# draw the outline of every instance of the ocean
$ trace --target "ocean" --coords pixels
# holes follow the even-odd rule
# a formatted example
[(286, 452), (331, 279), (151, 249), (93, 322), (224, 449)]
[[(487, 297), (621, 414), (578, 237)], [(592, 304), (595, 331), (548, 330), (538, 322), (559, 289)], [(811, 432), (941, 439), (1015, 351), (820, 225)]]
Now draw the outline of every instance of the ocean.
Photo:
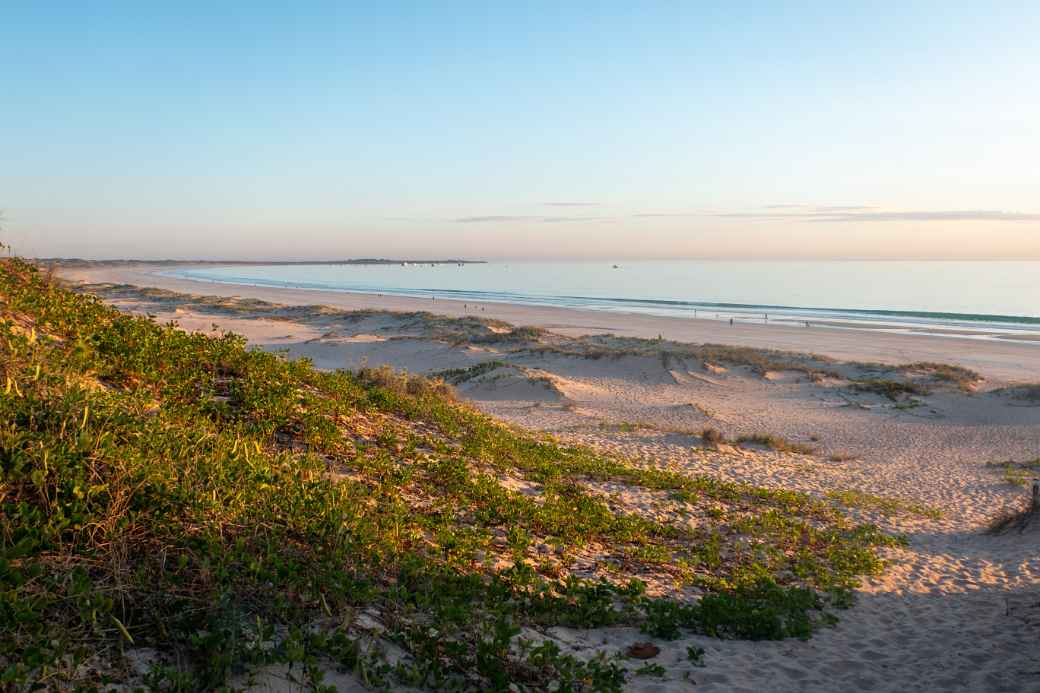
[(481, 264), (305, 265), (246, 265), (191, 267), (165, 271), (165, 275), (204, 281), (274, 287), (442, 298), (474, 302), (495, 302), (566, 307), (589, 310), (742, 321), (809, 323), (820, 326), (945, 334), (991, 338), (1035, 340), (1040, 338), (1040, 261), (560, 261), (556, 262), (512, 261)]

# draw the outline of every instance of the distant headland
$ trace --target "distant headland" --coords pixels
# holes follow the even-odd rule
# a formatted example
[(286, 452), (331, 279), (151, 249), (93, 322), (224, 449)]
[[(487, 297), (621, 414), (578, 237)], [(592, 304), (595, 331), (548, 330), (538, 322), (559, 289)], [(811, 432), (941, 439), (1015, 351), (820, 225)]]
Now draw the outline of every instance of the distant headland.
[(204, 265), (274, 266), (325, 265), (448, 265), (487, 264), (485, 260), (441, 259), (404, 259), (366, 258), (331, 260), (302, 260), (282, 261), (260, 260), (256, 261), (240, 260), (183, 260), (161, 259), (157, 260), (137, 259), (121, 259), (93, 260), (78, 258), (38, 258), (34, 261), (40, 265), (67, 268), (100, 267), (114, 267), (134, 265), (175, 266)]

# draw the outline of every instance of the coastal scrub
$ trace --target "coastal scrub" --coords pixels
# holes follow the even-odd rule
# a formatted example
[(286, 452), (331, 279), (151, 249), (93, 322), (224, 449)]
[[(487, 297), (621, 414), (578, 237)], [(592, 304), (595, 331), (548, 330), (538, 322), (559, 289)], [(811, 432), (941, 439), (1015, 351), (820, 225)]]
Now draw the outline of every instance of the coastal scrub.
[[(831, 503), (805, 495), (648, 468), (511, 429), (455, 400), (445, 383), (391, 371), (319, 372), (308, 362), (252, 350), (236, 334), (205, 335), (119, 313), (96, 298), (62, 289), (27, 261), (0, 260), (0, 686), (74, 688), (118, 683), (163, 690), (213, 690), (275, 665), (288, 665), (300, 684), (319, 690), (328, 671), (349, 669), (367, 686), (473, 690), (618, 690), (631, 673), (621, 651), (574, 657), (543, 634), (552, 625), (586, 628), (628, 623), (659, 639), (691, 633), (750, 640), (807, 636), (830, 619), (828, 608), (845, 604), (859, 577), (882, 569), (878, 548), (896, 542), (871, 525), (854, 525)], [(588, 485), (602, 481), (671, 494), (690, 520), (680, 523), (647, 517), (593, 493)]]

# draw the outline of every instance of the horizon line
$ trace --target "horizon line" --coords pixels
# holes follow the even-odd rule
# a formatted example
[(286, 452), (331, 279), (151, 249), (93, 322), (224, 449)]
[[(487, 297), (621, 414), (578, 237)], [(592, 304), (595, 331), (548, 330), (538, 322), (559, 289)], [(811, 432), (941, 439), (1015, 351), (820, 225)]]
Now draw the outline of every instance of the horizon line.
[(366, 257), (338, 259), (302, 258), (280, 259), (256, 259), (154, 258), (110, 257), (98, 258), (76, 257), (34, 257), (25, 259), (40, 263), (55, 262), (168, 264), (217, 264), (290, 265), (397, 264), (487, 264), (501, 262), (664, 262), (702, 261), (741, 262), (1040, 262), (1040, 256), (926, 257), (844, 256), (826, 257), (802, 257), (798, 256), (752, 257), (735, 255), (715, 256), (637, 257), (599, 257), (595, 258), (562, 255), (554, 257), (538, 257), (526, 256), (491, 258), (452, 258), (430, 259)]

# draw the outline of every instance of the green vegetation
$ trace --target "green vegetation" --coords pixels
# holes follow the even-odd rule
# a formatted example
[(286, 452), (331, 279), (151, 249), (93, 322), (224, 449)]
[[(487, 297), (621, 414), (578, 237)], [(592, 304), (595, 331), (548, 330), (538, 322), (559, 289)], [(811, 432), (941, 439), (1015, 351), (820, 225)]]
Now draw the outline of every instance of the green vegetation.
[(1023, 486), (1029, 483), (1032, 477), (1030, 473), (1020, 467), (1009, 465), (1004, 465), (1003, 474), (1003, 478), (1008, 484), (1016, 486)]
[(447, 369), (433, 374), (430, 377), (442, 379), (454, 385), (458, 385), (469, 381), (494, 371), (500, 368), (511, 368), (512, 366), (504, 361), (496, 360), (488, 360), (466, 368)]
[[(655, 339), (619, 336), (611, 334), (602, 334), (571, 338), (557, 338), (553, 342), (528, 346), (527, 351), (559, 354), (594, 359), (630, 356), (658, 358), (666, 370), (674, 363), (689, 361), (705, 364), (725, 364), (732, 367), (744, 367), (762, 376), (771, 371), (797, 371), (813, 378), (836, 374), (829, 369), (837, 362), (823, 356), (758, 348), (712, 344), (690, 344), (665, 339), (660, 335)], [(542, 335), (543, 341), (550, 333), (546, 333)]]
[[(827, 378), (845, 379), (849, 367), (874, 374), (871, 379), (859, 377), (855, 388), (897, 399), (904, 394), (927, 394), (932, 387), (951, 384), (968, 393), (983, 379), (978, 373), (959, 366), (930, 362), (917, 362), (900, 365), (873, 363), (842, 363), (821, 355), (727, 345), (682, 343), (662, 338), (648, 339), (605, 334), (569, 337), (531, 326), (515, 326), (503, 321), (474, 315), (450, 317), (425, 311), (345, 310), (320, 305), (288, 306), (250, 298), (190, 295), (156, 288), (143, 288), (122, 284), (87, 284), (72, 288), (115, 300), (138, 303), (138, 307), (159, 310), (175, 307), (203, 313), (292, 321), (326, 327), (357, 326), (366, 321), (390, 320), (408, 335), (442, 341), (452, 345), (487, 344), (505, 359), (530, 353), (559, 355), (587, 359), (638, 357), (658, 359), (663, 369), (687, 368), (694, 364), (743, 368), (760, 376), (783, 371), (800, 373), (814, 383), (824, 383)], [(447, 380), (483, 375), (479, 364), (471, 369), (452, 369), (437, 375)], [(1035, 400), (1040, 399), (1036, 385), (1001, 390), (1010, 395)], [(499, 360), (499, 366), (509, 365), (508, 360)], [(380, 330), (385, 328), (374, 324), (370, 328)]]
[[(450, 317), (425, 311), (395, 311), (368, 309), (345, 310), (323, 305), (284, 305), (253, 298), (194, 295), (156, 288), (106, 283), (75, 285), (71, 287), (75, 291), (88, 293), (109, 299), (145, 303), (149, 309), (158, 310), (179, 307), (196, 312), (215, 315), (234, 315), (240, 317), (263, 317), (267, 319), (317, 324), (357, 324), (365, 321), (391, 318), (416, 334), (451, 343), (508, 341), (513, 327), (504, 321), (475, 316)], [(529, 336), (532, 332), (528, 330), (519, 334)]]
[(702, 430), (700, 435), (703, 446), (716, 449), (721, 445), (727, 443), (725, 436), (715, 428), (707, 427)]
[(930, 390), (924, 386), (918, 383), (892, 380), (888, 379), (873, 378), (854, 381), (849, 388), (855, 392), (870, 393), (883, 396), (894, 402), (898, 402), (903, 396), (925, 396), (930, 394)]
[(937, 519), (942, 517), (941, 511), (919, 503), (867, 493), (862, 491), (848, 489), (840, 491), (831, 491), (827, 493), (827, 497), (849, 508), (857, 508), (889, 514), (908, 514)]
[[(23, 260), (5, 260), (0, 269), (0, 688), (100, 687), (114, 681), (160, 690), (220, 689), (238, 675), (289, 662), (305, 684), (319, 690), (324, 670), (347, 668), (373, 688), (406, 685), (438, 690), (619, 690), (628, 675), (620, 655), (576, 659), (548, 640), (538, 644), (520, 636), (522, 627), (636, 625), (654, 637), (671, 638), (686, 632), (748, 639), (806, 637), (829, 617), (821, 610), (845, 603), (859, 576), (881, 570), (877, 547), (895, 542), (872, 525), (853, 525), (829, 503), (806, 495), (645, 468), (512, 430), (454, 400), (447, 384), (385, 370), (320, 373), (308, 363), (248, 349), (237, 335), (206, 336), (120, 314), (95, 298), (65, 291)], [(700, 523), (670, 525), (610, 505), (586, 485), (602, 480), (672, 493)], [(144, 647), (161, 655), (146, 676), (134, 678), (129, 659)], [(694, 584), (705, 593), (697, 603), (667, 598), (674, 584)], [(538, 484), (537, 498), (511, 491), (500, 480), (504, 474)], [(590, 575), (578, 569), (589, 565), (611, 567)], [(667, 587), (651, 595), (649, 583)]]
[(909, 373), (922, 373), (934, 380), (953, 384), (963, 391), (970, 392), (974, 390), (975, 385), (982, 381), (982, 376), (976, 372), (960, 366), (931, 362), (915, 362), (897, 367), (902, 371)]
[(987, 466), (1000, 468), (1002, 472), (1002, 477), (1008, 484), (1016, 486), (1021, 486), (1029, 484), (1033, 478), (1040, 476), (1040, 457), (1033, 460), (1023, 461), (1013, 461), (988, 463)]
[(769, 434), (754, 434), (752, 435), (743, 435), (737, 438), (736, 442), (739, 444), (751, 444), (760, 445), (772, 450), (780, 452), (788, 452), (809, 455), (815, 454), (815, 450), (810, 446), (789, 441), (781, 437)]
[(994, 391), (994, 393), (1009, 397), (1016, 400), (1032, 403), (1040, 403), (1040, 384), (1021, 384), (1019, 385), (1005, 387)]
[[(675, 434), (692, 437), (703, 437), (703, 430), (699, 431), (687, 427), (667, 425), (646, 421), (615, 421), (601, 420), (596, 426), (601, 430), (628, 433), (649, 432)], [(691, 408), (698, 406), (690, 404)]]
[(706, 666), (704, 659), (706, 652), (704, 648), (696, 645), (687, 646), (687, 659), (695, 666), (702, 667)]
[(530, 326), (510, 326), (511, 329), (495, 331), (481, 335), (469, 341), (476, 343), (489, 344), (520, 344), (538, 341), (549, 336), (549, 332), (541, 328)]
[[(738, 436), (732, 443), (738, 445), (758, 445), (775, 451), (811, 455), (815, 453), (815, 449), (809, 446), (789, 441), (779, 436), (761, 433)], [(713, 427), (707, 427), (701, 431), (700, 436), (702, 440), (702, 445), (709, 448), (716, 449), (721, 445), (731, 443), (723, 434)]]
[(614, 430), (619, 432), (630, 433), (636, 432), (640, 430), (658, 430), (654, 425), (641, 422), (634, 422), (624, 421), (615, 423), (603, 421), (599, 425), (599, 429), (605, 429)]

